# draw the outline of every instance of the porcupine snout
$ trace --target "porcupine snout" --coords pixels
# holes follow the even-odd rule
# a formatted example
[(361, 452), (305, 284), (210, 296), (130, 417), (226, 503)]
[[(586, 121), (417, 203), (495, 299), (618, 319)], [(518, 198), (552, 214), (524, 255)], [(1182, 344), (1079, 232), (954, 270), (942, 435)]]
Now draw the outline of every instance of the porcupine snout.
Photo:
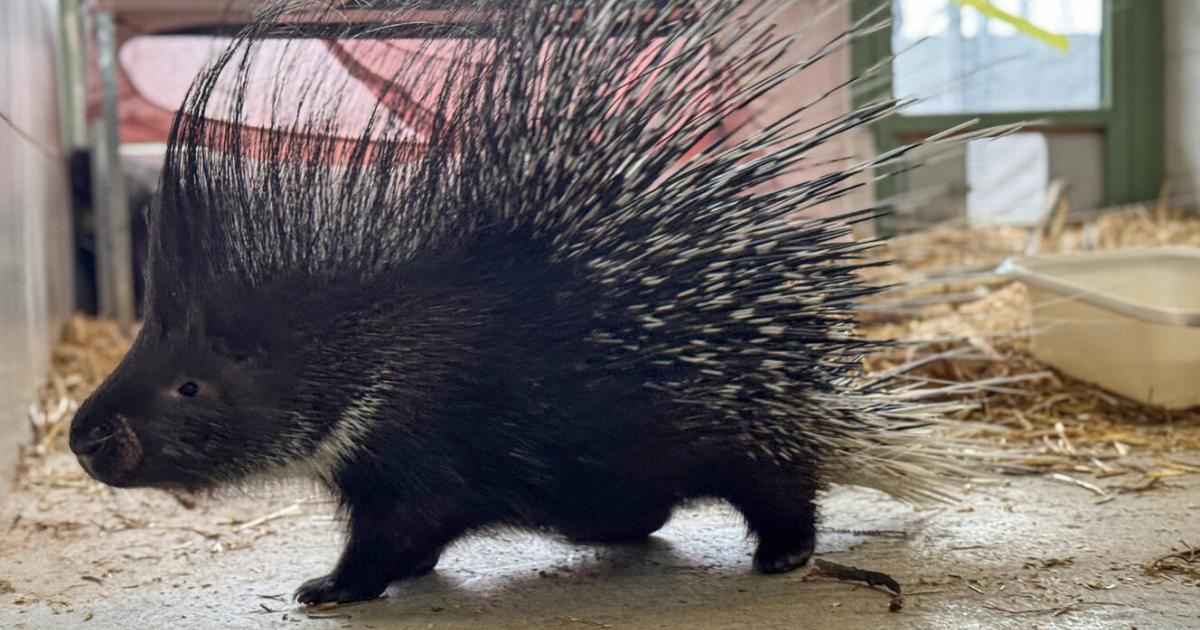
[(86, 472), (98, 480), (116, 486), (123, 485), (131, 476), (142, 460), (143, 450), (140, 441), (127, 420), (121, 414), (92, 405), (86, 404), (80, 408), (70, 428), (69, 446)]

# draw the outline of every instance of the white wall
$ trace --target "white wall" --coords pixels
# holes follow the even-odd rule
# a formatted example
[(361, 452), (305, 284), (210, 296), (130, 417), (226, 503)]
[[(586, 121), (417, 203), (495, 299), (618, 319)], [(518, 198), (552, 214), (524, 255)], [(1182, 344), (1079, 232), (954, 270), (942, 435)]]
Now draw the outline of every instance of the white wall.
[(1166, 122), (1166, 161), (1167, 175), (1171, 183), (1173, 196), (1186, 196), (1193, 203), (1200, 201), (1200, 91), (1200, 2), (1193, 0), (1164, 0), (1164, 11)]
[(39, 383), (48, 370), (50, 345), (72, 307), (71, 259), (72, 254), (65, 165), (60, 149), (56, 76), (57, 39), (57, 0), (0, 0), (0, 114), (5, 119), (0, 121), (0, 497), (7, 492), (19, 445), (28, 440), (27, 410)]

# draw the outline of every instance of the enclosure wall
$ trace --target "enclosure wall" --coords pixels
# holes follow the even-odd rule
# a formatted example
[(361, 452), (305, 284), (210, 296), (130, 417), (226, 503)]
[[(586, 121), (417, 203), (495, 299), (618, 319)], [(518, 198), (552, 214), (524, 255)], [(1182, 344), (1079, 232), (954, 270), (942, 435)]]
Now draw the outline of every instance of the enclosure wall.
[(72, 308), (72, 252), (68, 189), (60, 142), (56, 74), (58, 30), (56, 0), (5, 0), (0, 3), (0, 123), (0, 497), (7, 493), (19, 446), (28, 438), (27, 410), (38, 385), (47, 372), (51, 343)]

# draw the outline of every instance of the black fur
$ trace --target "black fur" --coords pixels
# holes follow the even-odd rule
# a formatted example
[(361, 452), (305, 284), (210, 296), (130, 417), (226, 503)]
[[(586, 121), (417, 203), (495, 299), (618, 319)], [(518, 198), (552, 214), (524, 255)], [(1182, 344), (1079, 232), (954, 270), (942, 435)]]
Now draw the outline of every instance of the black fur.
[[(402, 66), (380, 100), (399, 95), (422, 71), (446, 76), (420, 148), (405, 143), (401, 115), (352, 100), (341, 76), (285, 49), (272, 81), (254, 76), (248, 61), (269, 54), (261, 45), (286, 30), (272, 13), (251, 28), (196, 82), (172, 135), (159, 203), (152, 214), (147, 322), (128, 357), (80, 411), (72, 428), (71, 445), (92, 475), (113, 485), (208, 486), (280, 469), (315, 475), (340, 497), (349, 520), (349, 541), (334, 572), (302, 585), (297, 597), (307, 604), (377, 597), (390, 582), (430, 571), (446, 545), (468, 532), (499, 525), (550, 529), (577, 541), (634, 542), (657, 530), (681, 501), (698, 497), (724, 498), (741, 510), (758, 539), (754, 567), (769, 574), (804, 566), (814, 550), (817, 489), (828, 480), (891, 485), (917, 496), (925, 492), (904, 404), (856, 381), (860, 354), (871, 346), (851, 337), (853, 301), (869, 292), (854, 273), (862, 245), (843, 240), (860, 215), (799, 223), (790, 214), (847, 192), (851, 175), (902, 152), (774, 192), (762, 189), (835, 135), (893, 112), (898, 103), (882, 103), (790, 136), (788, 120), (744, 141), (720, 133), (719, 123), (804, 66), (774, 69), (783, 41), (735, 0), (707, 0), (678, 20), (654, 9), (661, 2), (535, 0), (516, 10), (480, 2), (460, 24), (488, 23), (490, 37), (461, 40), (460, 53), (484, 53), (482, 62)], [(255, 102), (278, 114), (269, 133), (250, 133), (209, 120), (217, 112), (244, 122)], [(340, 115), (364, 106), (371, 115), (347, 146), (332, 141)], [(298, 82), (317, 86), (294, 102), (280, 100)], [(713, 134), (717, 144), (688, 157), (701, 139)], [(200, 386), (195, 396), (178, 393), (183, 382)], [(628, 88), (638, 99), (618, 98), (617, 87)]]

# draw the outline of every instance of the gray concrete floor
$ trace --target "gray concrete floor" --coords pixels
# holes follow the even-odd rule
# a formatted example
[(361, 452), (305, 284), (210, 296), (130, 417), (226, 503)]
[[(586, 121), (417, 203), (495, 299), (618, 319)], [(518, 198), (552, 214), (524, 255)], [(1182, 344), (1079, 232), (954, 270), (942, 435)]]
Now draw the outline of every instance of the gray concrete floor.
[(1121, 496), (1103, 505), (1086, 489), (1044, 478), (1021, 478), (967, 492), (963, 507), (918, 511), (872, 492), (837, 488), (827, 498), (819, 553), (828, 560), (891, 573), (908, 592), (902, 612), (888, 612), (888, 596), (865, 586), (799, 575), (761, 576), (749, 572), (750, 544), (737, 517), (721, 505), (684, 508), (648, 545), (604, 548), (573, 546), (523, 532), (495, 532), (452, 547), (433, 575), (392, 586), (386, 599), (314, 613), (291, 604), (290, 593), (302, 580), (325, 572), (338, 554), (339, 534), (325, 499), (297, 502), (296, 489), (260, 489), (186, 508), (169, 496), (153, 491), (111, 491), (86, 480), (68, 456), (56, 455), (37, 467), (0, 512), (0, 626), (22, 628), (494, 628), (1124, 628), (1200, 628), (1200, 583), (1184, 575), (1147, 576), (1144, 566), (1186, 542), (1200, 546), (1200, 474), (1172, 478), (1159, 490)]

